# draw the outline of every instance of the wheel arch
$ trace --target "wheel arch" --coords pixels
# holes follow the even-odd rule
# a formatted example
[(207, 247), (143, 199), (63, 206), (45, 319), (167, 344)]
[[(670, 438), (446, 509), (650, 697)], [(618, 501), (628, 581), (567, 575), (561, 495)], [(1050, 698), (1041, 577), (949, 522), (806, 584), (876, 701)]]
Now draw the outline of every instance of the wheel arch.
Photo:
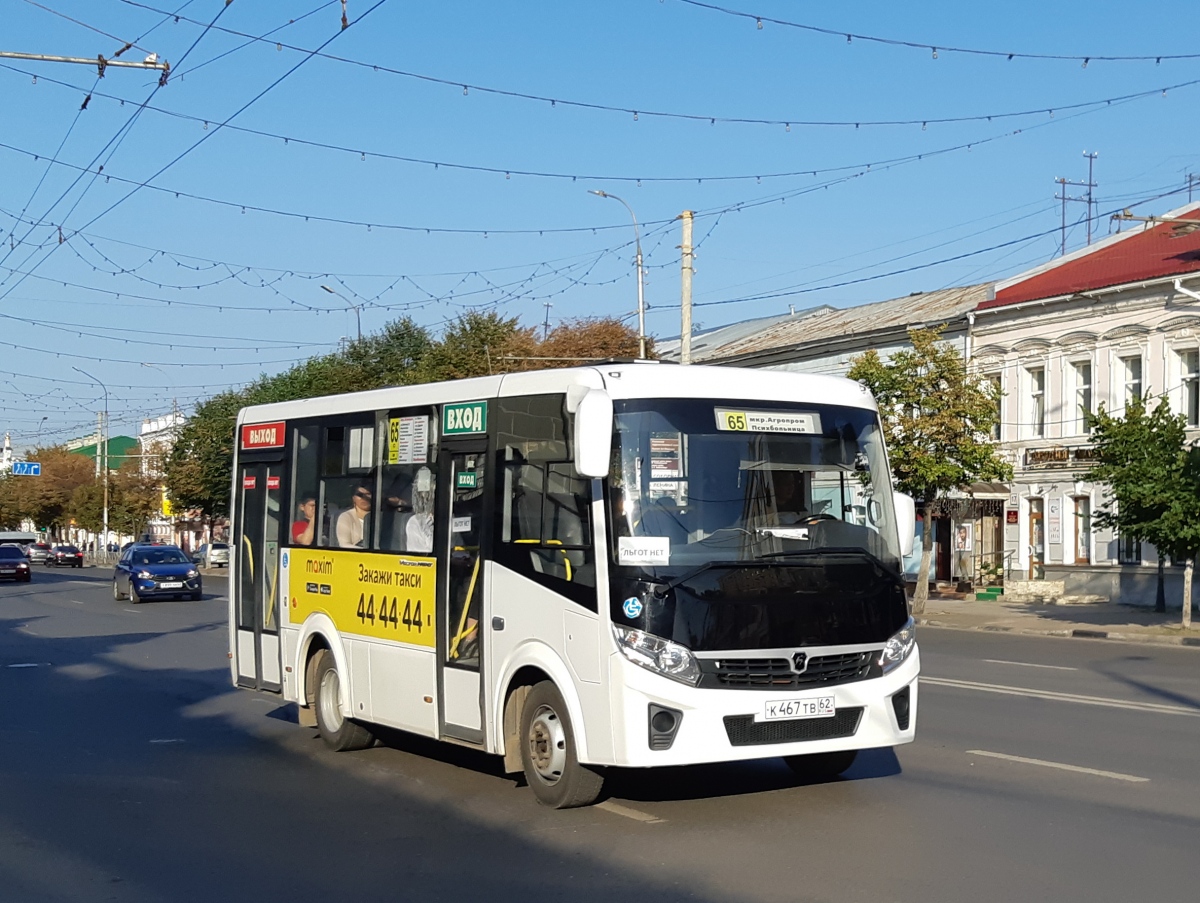
[(313, 669), (318, 652), (326, 648), (333, 656), (337, 670), (343, 678), (340, 682), (340, 703), (344, 715), (350, 712), (349, 685), (350, 680), (348, 663), (341, 638), (331, 619), (323, 613), (314, 613), (303, 624), (298, 644), (296, 661), (294, 665), (299, 683), (297, 696), (302, 710), (306, 709), (311, 713), (314, 700), (315, 688)]
[(524, 701), (533, 685), (548, 680), (556, 686), (566, 704), (578, 757), (582, 761), (587, 761), (587, 738), (581, 703), (566, 665), (552, 649), (538, 641), (531, 641), (513, 650), (498, 682), (493, 711), (498, 714), (493, 720), (493, 749), (502, 755), (506, 772), (514, 773), (522, 770), (519, 741), (520, 715)]

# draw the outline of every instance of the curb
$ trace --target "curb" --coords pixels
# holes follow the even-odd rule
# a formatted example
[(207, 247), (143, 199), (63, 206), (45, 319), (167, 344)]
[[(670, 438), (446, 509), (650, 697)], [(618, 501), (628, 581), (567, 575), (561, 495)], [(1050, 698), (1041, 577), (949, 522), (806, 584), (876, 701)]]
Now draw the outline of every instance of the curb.
[(987, 631), (1029, 636), (1045, 636), (1062, 638), (1100, 639), (1120, 642), (1200, 648), (1200, 636), (1169, 636), (1132, 634), (1085, 628), (1053, 629), (1032, 629), (990, 624), (986, 625), (970, 626), (955, 624), (928, 618), (916, 618), (916, 625), (944, 629), (970, 631)]

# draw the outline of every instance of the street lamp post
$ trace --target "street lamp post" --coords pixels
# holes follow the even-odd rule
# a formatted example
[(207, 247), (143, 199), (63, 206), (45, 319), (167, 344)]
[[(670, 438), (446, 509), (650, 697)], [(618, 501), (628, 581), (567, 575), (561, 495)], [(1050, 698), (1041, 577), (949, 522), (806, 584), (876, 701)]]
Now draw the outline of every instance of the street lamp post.
[(102, 458), (98, 447), (97, 458), (102, 461), (103, 473), (103, 537), (101, 546), (107, 554), (109, 526), (109, 478), (108, 455), (108, 443), (107, 439), (109, 414), (108, 405), (108, 394), (106, 386), (93, 375), (77, 367), (72, 367), (78, 372), (90, 378), (104, 391), (104, 405), (103, 428), (98, 439), (98, 445), (102, 444), (103, 448)]
[(340, 298), (354, 311), (356, 318), (357, 334), (357, 338), (361, 343), (362, 335), (361, 329), (360, 308), (361, 305), (355, 304), (339, 292), (327, 285), (320, 285), (323, 290)]
[(40, 448), (40, 436), (44, 423), (48, 420), (48, 415), (41, 417), (35, 436), (35, 449)]
[(640, 243), (640, 229), (634, 212), (628, 203), (621, 198), (601, 190), (589, 190), (590, 193), (599, 197), (612, 199), (621, 203), (631, 215), (635, 231), (635, 242), (636, 252), (635, 263), (637, 271), (638, 313), (638, 329), (639, 359), (646, 359), (645, 311), (644, 294), (644, 280), (642, 250)]

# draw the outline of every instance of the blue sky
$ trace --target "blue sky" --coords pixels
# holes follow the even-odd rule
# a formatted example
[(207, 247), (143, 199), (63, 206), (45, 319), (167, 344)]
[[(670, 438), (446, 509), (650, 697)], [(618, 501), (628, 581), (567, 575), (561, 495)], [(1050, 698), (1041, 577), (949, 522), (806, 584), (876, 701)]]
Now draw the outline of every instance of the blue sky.
[[(346, 2), (350, 27), (342, 31), (340, 0), (137, 0), (0, 0), (0, 51), (94, 58), (132, 42), (127, 60), (155, 53), (173, 65), (165, 88), (147, 71), (61, 64), (0, 58), (0, 425), (16, 447), (68, 439), (92, 429), (107, 387), (113, 433), (136, 434), (139, 422), (336, 346), (356, 329), (353, 303), (366, 332), (406, 313), (436, 331), (468, 308), (494, 309), (531, 325), (596, 314), (630, 315), (636, 307), (632, 224), (624, 206), (586, 193), (595, 188), (623, 197), (638, 216), (647, 267), (648, 332), (665, 338), (679, 334), (679, 212), (696, 211), (695, 321), (704, 327), (821, 304), (848, 305), (1011, 275), (1057, 256), (1061, 213), (1054, 178), (1087, 179), (1086, 151), (1096, 152), (1097, 235), (1107, 235), (1113, 209), (1158, 214), (1187, 201), (1186, 175), (1200, 174), (1199, 57), (1196, 29), (1184, 6), (1094, 2), (796, 4), (769, 0), (610, 0), (604, 3)], [(1068, 249), (1085, 243), (1084, 204), (1071, 203)]]

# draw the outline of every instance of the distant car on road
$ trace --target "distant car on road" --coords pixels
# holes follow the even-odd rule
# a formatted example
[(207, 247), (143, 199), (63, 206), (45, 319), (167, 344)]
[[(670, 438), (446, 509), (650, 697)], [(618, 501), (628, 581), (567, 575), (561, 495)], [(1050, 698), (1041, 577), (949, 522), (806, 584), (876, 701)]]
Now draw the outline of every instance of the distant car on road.
[(0, 579), (12, 579), (16, 581), (30, 582), (32, 570), (29, 563), (20, 547), (15, 545), (2, 545), (0, 549)]
[(28, 552), (28, 557), (31, 562), (45, 564), (52, 551), (52, 547), (49, 543), (40, 542), (29, 545)]
[(229, 547), (227, 543), (221, 542), (201, 545), (195, 554), (195, 561), (203, 567), (228, 567), (229, 561)]
[(46, 566), (63, 566), (82, 567), (84, 562), (84, 553), (75, 546), (66, 544), (55, 545), (45, 560)]
[(128, 598), (134, 603), (163, 596), (188, 597), (195, 602), (202, 598), (202, 583), (201, 576), (193, 563), (179, 547), (161, 544), (139, 544), (130, 545), (121, 555), (115, 567), (113, 582), (113, 597), (117, 600)]

